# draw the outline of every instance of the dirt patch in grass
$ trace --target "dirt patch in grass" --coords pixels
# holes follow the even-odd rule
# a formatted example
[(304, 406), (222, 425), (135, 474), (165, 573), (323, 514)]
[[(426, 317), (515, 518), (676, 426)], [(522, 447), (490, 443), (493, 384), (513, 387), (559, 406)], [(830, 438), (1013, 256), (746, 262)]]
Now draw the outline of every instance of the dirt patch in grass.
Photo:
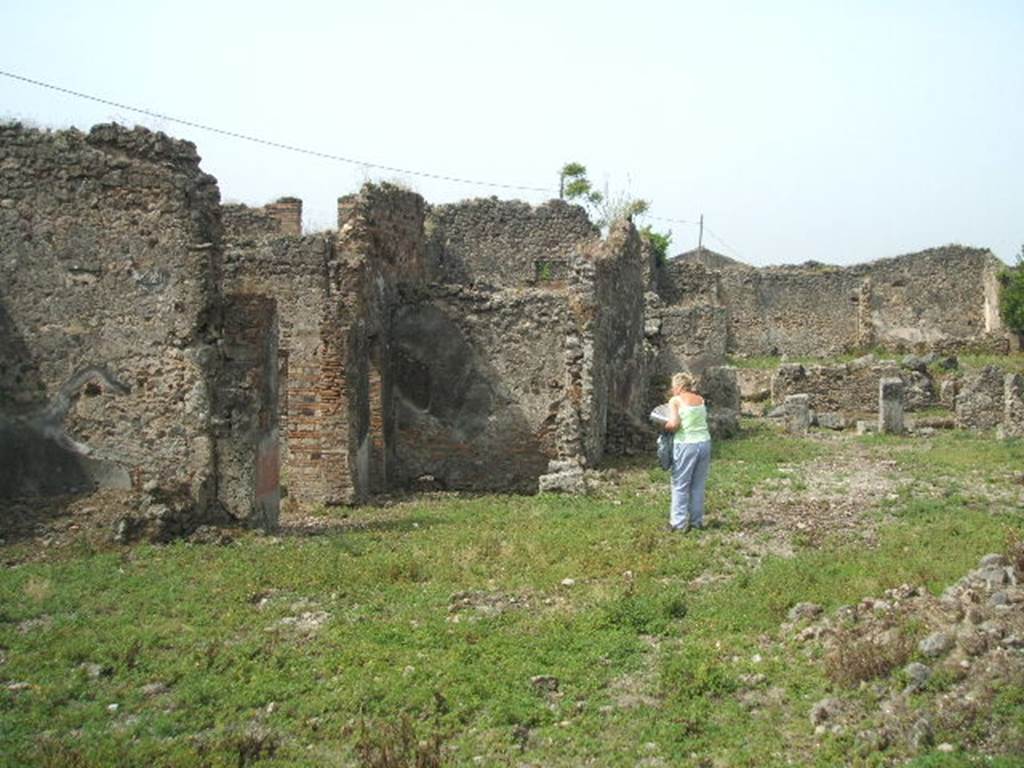
[(884, 508), (899, 498), (899, 490), (910, 481), (900, 475), (896, 461), (879, 458), (849, 437), (812, 437), (808, 439), (845, 443), (840, 450), (831, 449), (825, 456), (791, 467), (779, 467), (785, 477), (766, 481), (756, 488), (752, 496), (739, 506), (733, 537), (749, 559), (757, 559), (769, 555), (789, 557), (799, 546), (820, 547), (827, 543), (854, 541), (869, 546), (875, 545), (878, 529), (885, 521)]

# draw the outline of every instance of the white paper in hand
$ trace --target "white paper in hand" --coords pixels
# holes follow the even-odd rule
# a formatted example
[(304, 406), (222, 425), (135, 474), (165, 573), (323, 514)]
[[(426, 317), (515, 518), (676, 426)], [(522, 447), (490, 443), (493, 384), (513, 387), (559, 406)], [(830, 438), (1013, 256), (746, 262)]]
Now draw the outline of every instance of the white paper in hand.
[(654, 408), (649, 415), (650, 420), (656, 425), (659, 426), (663, 425), (670, 419), (671, 412), (668, 404), (663, 404)]

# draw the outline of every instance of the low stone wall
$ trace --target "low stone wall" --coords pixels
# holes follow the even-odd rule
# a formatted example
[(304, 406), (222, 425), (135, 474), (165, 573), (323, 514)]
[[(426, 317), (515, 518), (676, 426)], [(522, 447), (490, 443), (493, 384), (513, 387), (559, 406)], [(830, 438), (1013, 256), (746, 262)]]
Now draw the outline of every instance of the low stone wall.
[(1024, 375), (1013, 373), (1007, 373), (1004, 379), (1004, 408), (1003, 419), (999, 429), (1000, 437), (1004, 439), (1017, 438), (1024, 438)]
[(779, 406), (791, 394), (809, 394), (811, 409), (817, 412), (830, 412), (861, 413), (878, 411), (879, 381), (886, 378), (899, 378), (904, 382), (906, 411), (913, 411), (937, 405), (934, 383), (927, 372), (905, 369), (895, 362), (879, 362), (868, 359), (859, 362), (836, 365), (805, 365), (797, 363), (780, 365), (772, 376), (770, 386), (772, 405)]

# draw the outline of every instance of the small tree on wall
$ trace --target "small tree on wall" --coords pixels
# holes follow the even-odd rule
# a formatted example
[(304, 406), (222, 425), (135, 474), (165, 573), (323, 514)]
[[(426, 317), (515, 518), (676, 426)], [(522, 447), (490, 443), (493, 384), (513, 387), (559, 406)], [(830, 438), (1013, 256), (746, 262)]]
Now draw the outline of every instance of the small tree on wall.
[(1016, 266), (1004, 268), (999, 276), (1000, 288), (999, 306), (1001, 318), (1008, 328), (1019, 334), (1024, 334), (1024, 245), (1016, 258)]
[[(650, 202), (641, 198), (635, 198), (624, 192), (610, 195), (606, 184), (604, 193), (594, 190), (587, 176), (587, 168), (579, 163), (571, 162), (564, 165), (560, 171), (560, 198), (582, 204), (595, 224), (603, 230), (607, 229), (612, 222), (626, 218), (641, 217), (649, 211)], [(648, 240), (653, 248), (658, 265), (663, 265), (666, 261), (672, 234), (670, 230), (664, 233), (655, 231), (648, 223), (639, 229), (640, 234)]]
[(591, 183), (587, 177), (587, 169), (583, 164), (571, 162), (564, 165), (560, 172), (559, 198), (579, 202), (589, 207), (598, 205), (603, 199), (601, 193), (593, 189)]

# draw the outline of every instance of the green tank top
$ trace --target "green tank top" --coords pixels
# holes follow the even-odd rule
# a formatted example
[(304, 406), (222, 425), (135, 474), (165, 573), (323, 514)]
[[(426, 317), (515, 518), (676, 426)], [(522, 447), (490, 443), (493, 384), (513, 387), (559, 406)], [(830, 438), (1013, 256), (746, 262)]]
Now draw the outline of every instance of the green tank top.
[(704, 404), (696, 406), (688, 406), (684, 405), (679, 408), (679, 412), (681, 423), (680, 427), (675, 434), (675, 443), (689, 444), (710, 441), (711, 437), (708, 429), (706, 408)]

